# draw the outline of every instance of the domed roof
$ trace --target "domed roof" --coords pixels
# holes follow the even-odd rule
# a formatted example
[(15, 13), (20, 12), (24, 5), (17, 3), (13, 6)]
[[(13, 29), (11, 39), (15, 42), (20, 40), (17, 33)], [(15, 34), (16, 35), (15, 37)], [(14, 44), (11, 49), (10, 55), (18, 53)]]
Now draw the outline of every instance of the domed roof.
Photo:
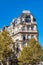
[(23, 18), (27, 17), (25, 16), (30, 16), (30, 11), (26, 10), (23, 10), (21, 16), (20, 14), (20, 19)]
[(23, 10), (22, 13), (29, 13), (31, 12), (27, 10)]

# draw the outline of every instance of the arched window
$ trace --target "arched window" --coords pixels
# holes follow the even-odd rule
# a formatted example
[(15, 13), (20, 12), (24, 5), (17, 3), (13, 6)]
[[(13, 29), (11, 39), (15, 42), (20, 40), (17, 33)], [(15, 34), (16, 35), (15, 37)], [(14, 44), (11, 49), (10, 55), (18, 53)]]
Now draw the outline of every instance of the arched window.
[(30, 15), (25, 17), (25, 22), (28, 22), (26, 23), (31, 22), (31, 20)]

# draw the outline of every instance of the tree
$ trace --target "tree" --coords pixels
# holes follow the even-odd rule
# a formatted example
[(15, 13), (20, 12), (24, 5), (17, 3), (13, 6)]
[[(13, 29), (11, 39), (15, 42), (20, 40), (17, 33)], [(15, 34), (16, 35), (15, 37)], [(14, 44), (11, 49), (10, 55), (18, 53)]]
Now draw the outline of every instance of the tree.
[(10, 36), (9, 37), (9, 33), (6, 31), (2, 31), (4, 32), (0, 32), (0, 60), (2, 60), (6, 59), (6, 60), (10, 57), (13, 52), (12, 48), (13, 50), (13, 48), (12, 44), (13, 46), (13, 42)]
[(42, 54), (40, 58), (43, 63), (43, 47), (42, 49)]
[(18, 59), (19, 61), (19, 65), (25, 65), (32, 64), (33, 65), (39, 63), (41, 60), (40, 56), (41, 58), (42, 55), (42, 48), (38, 41), (34, 40), (36, 39), (32, 39), (26, 43), (29, 45), (22, 50), (20, 55)]

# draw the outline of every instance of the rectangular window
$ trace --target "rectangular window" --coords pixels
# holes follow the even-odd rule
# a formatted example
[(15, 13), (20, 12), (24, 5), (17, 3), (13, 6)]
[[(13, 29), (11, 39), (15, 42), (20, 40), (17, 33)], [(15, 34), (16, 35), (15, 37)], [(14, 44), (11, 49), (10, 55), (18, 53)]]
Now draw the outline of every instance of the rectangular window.
[(34, 38), (34, 35), (31, 35), (31, 38)]
[(23, 40), (27, 39), (26, 38), (25, 34), (24, 36), (23, 34)]
[(25, 31), (25, 26), (23, 26), (22, 29), (22, 31)]
[(27, 35), (27, 39), (30, 40), (31, 39), (31, 35)]
[(31, 30), (34, 30), (34, 26), (31, 26)]
[(29, 24), (27, 27), (27, 30), (30, 30), (31, 28)]
[(26, 43), (25, 41), (24, 41), (21, 46), (23, 47), (21, 48), (25, 47)]
[(24, 41), (25, 39), (26, 41), (26, 35), (24, 34), (22, 36)]

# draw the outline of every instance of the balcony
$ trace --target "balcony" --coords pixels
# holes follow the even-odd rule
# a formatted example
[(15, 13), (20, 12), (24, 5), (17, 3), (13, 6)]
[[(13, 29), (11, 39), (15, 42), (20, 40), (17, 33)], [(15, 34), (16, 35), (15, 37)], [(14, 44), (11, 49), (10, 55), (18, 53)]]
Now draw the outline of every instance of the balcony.
[(14, 34), (16, 34), (20, 32), (21, 33), (38, 33), (38, 31), (36, 30), (29, 30), (25, 29), (25, 30), (20, 29), (14, 32)]
[(38, 33), (37, 30), (26, 30), (22, 31), (22, 29), (20, 32), (29, 34), (33, 33), (32, 34)]

